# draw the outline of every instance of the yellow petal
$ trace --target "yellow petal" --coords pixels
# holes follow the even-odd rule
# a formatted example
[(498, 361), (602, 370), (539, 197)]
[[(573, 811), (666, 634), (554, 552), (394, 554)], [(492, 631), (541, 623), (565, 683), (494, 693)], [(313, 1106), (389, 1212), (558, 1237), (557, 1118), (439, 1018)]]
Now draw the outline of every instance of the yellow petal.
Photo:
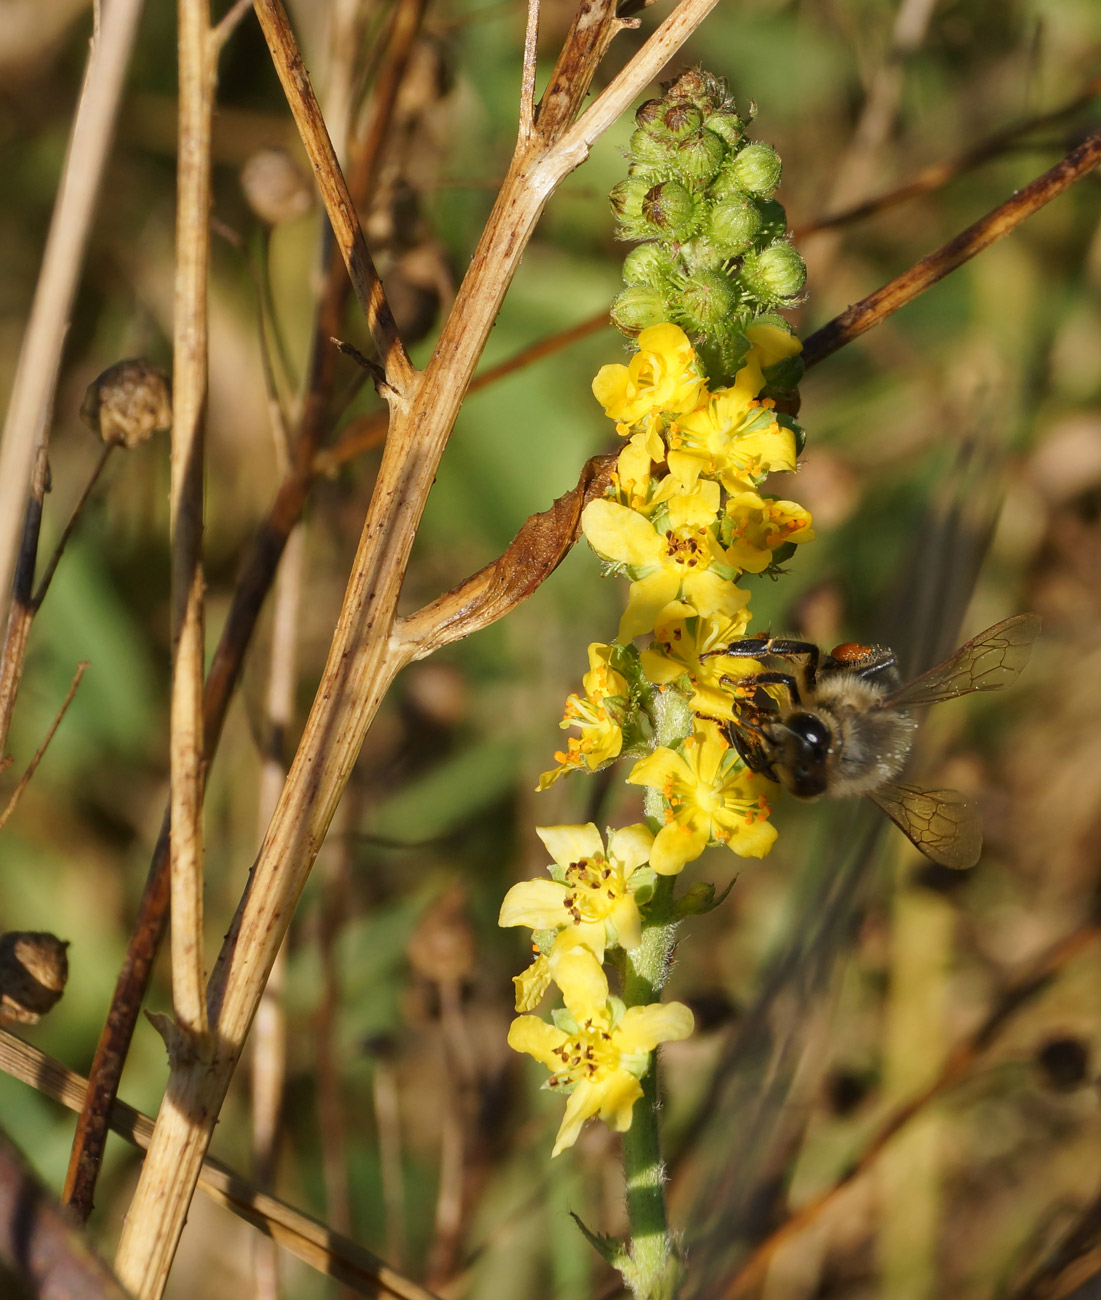
[(667, 784), (679, 782), (691, 784), (694, 780), (692, 772), (685, 760), (679, 753), (667, 747), (658, 747), (649, 755), (639, 761), (627, 776), (627, 783), (646, 785), (658, 789), (664, 789)]
[(684, 1039), (690, 1036), (694, 1027), (693, 1014), (687, 1006), (678, 1002), (667, 1002), (631, 1007), (627, 1009), (614, 1035), (615, 1045), (620, 1052), (652, 1051), (659, 1043)]
[(555, 929), (567, 920), (563, 902), (566, 891), (565, 886), (552, 880), (536, 879), (518, 883), (511, 887), (506, 894), (500, 909), (498, 923), (499, 927), (527, 926), (534, 930)]
[(555, 862), (562, 867), (567, 867), (572, 863), (604, 854), (603, 840), (595, 824), (591, 822), (583, 825), (567, 825), (547, 827), (536, 827), (536, 832)]
[(565, 1003), (570, 1012), (579, 1023), (590, 1018), (594, 1019), (607, 1016), (608, 983), (599, 961), (587, 948), (578, 947), (566, 952), (556, 964), (554, 978), (562, 992)]
[(562, 1063), (555, 1051), (568, 1039), (565, 1033), (537, 1016), (523, 1015), (513, 1020), (509, 1029), (507, 1042), (513, 1050), (531, 1055), (552, 1071)]
[(609, 842), (609, 854), (623, 865), (625, 877), (629, 877), (636, 868), (647, 862), (654, 835), (644, 823), (637, 823), (614, 831)]
[(682, 871), (685, 865), (699, 857), (707, 846), (709, 835), (705, 827), (694, 823), (680, 824), (673, 822), (662, 828), (658, 833), (651, 853), (650, 864), (656, 873), (663, 875), (674, 875)]
[(637, 1078), (626, 1070), (616, 1070), (604, 1083), (600, 1090), (600, 1118), (615, 1131), (624, 1132), (630, 1128), (635, 1103), (642, 1094), (642, 1088)]
[(630, 589), (627, 606), (621, 619), (617, 638), (622, 642), (627, 642), (644, 633), (652, 631), (655, 621), (661, 610), (679, 594), (681, 583), (680, 575), (673, 566), (659, 569), (632, 583)]
[(600, 1090), (598, 1086), (584, 1079), (576, 1087), (567, 1099), (566, 1109), (552, 1152), (552, 1157), (557, 1155), (563, 1150), (573, 1145), (585, 1121), (600, 1110)]
[(606, 559), (639, 567), (646, 567), (659, 563), (662, 541), (647, 519), (635, 511), (608, 500), (600, 499), (589, 503), (582, 514), (582, 530), (595, 551)]

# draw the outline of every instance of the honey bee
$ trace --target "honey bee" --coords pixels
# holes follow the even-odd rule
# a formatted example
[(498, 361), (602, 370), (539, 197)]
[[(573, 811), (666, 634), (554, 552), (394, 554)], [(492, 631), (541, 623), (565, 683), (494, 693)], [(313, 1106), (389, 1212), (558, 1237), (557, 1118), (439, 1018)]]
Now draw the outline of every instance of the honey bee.
[(1041, 625), (1037, 615), (1019, 614), (994, 625), (963, 645), (954, 655), (904, 685), (892, 649), (845, 642), (826, 655), (816, 644), (787, 639), (757, 638), (739, 640), (714, 653), (763, 661), (763, 670), (745, 677), (721, 679), (741, 696), (734, 721), (724, 723), (727, 737), (749, 769), (778, 782), (798, 798), (866, 796), (887, 814), (920, 851), (935, 862), (954, 869), (971, 867), (980, 856), (982, 833), (980, 813), (955, 790), (923, 790), (897, 781), (911, 749), (917, 724), (909, 711), (921, 706), (1011, 684), (1025, 667)]

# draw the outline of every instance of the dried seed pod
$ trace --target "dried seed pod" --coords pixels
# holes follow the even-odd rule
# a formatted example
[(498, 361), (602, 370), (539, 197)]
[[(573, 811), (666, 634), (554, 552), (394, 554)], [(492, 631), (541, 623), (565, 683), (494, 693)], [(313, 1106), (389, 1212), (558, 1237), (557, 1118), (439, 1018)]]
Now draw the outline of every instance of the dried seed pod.
[(34, 1024), (55, 1005), (62, 995), (68, 975), (67, 951), (68, 943), (47, 932), (8, 932), (0, 936), (0, 1023)]
[(171, 383), (166, 372), (143, 358), (120, 361), (106, 370), (88, 387), (80, 411), (81, 419), (106, 443), (119, 443), (129, 448), (141, 445), (155, 432), (169, 430), (172, 424)]
[(303, 215), (310, 211), (314, 203), (314, 192), (309, 179), (286, 150), (278, 147), (265, 147), (254, 152), (245, 163), (240, 174), (240, 181), (246, 200), (255, 215), (268, 225), (274, 225)]

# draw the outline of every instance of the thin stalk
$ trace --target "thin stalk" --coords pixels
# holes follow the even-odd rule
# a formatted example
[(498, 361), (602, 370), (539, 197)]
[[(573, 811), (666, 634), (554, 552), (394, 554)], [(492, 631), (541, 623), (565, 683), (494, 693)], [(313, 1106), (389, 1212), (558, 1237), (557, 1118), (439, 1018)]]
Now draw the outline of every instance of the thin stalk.
[(202, 565), (204, 432), (207, 373), (207, 285), (210, 249), (210, 150), (216, 67), (211, 52), (208, 0), (182, 0), (179, 6), (179, 137), (174, 358), (174, 407), (171, 465), (172, 591), (174, 661), (171, 704), (171, 935), (173, 1002), (177, 1029), (192, 1040), (190, 1048), (205, 1056), (207, 1027), (202, 950), (203, 837), (202, 832), (203, 765), (202, 687), (204, 648), (203, 574)]
[(143, 5), (141, 0), (113, 0), (105, 8), (99, 29), (94, 35), (32, 307), (20, 354), (0, 448), (0, 614), (6, 608), (18, 552), (25, 504), (37, 451), (47, 445), (48, 433), (46, 414), (52, 405), (69, 318), (119, 106), (124, 79)]
[[(531, 146), (519, 147), (427, 371), (413, 372), (396, 338), (378, 349), (389, 367), (380, 388), (391, 407), (393, 421), (330, 653), (299, 751), (208, 986), (209, 1012), (216, 1029), (216, 1049), (210, 1062), (180, 1062), (173, 1070), (152, 1143), (125, 1226), (119, 1253), (119, 1273), (140, 1300), (159, 1298), (182, 1229), (191, 1192), (271, 965), (377, 708), (397, 672), (412, 657), (409, 647), (389, 640), (399, 592), (420, 517), (469, 380), (542, 207), (559, 182), (586, 157), (592, 143), (670, 57), (714, 4), (715, 0), (684, 0), (577, 124), (557, 140), (536, 136)], [(299, 94), (304, 80), (299, 58), (297, 75), (284, 81), (288, 94)], [(581, 60), (572, 75), (590, 82), (596, 67)], [(370, 323), (384, 341), (387, 332), (377, 312)], [(334, 194), (323, 187), (327, 205)], [(261, 14), (270, 6), (257, 0)]]
[[(665, 1195), (666, 1174), (660, 1148), (658, 1056), (655, 1049), (651, 1067), (642, 1081), (643, 1095), (635, 1104), (630, 1128), (624, 1134), (622, 1147), (630, 1238), (628, 1249), (629, 1260), (621, 1269), (635, 1296), (649, 1300), (675, 1293), (681, 1267), (668, 1226)], [(660, 1000), (672, 954), (676, 925), (672, 915), (673, 877), (662, 877), (658, 882), (640, 945), (625, 955), (623, 996), (626, 1006), (645, 1006)]]

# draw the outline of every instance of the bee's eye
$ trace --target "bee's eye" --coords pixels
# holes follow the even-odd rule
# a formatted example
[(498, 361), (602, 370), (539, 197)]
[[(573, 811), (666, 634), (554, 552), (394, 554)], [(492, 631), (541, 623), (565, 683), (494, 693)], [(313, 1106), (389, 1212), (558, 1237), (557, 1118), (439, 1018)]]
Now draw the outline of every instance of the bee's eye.
[(808, 713), (792, 713), (786, 721), (787, 727), (795, 739), (798, 751), (811, 763), (822, 763), (828, 756), (832, 740), (832, 735), (827, 725), (818, 716)]
[(833, 735), (819, 716), (808, 713), (792, 713), (785, 721), (786, 740), (784, 744), (786, 768), (790, 775), (792, 792), (800, 797), (813, 798), (823, 793), (827, 786), (827, 763)]

